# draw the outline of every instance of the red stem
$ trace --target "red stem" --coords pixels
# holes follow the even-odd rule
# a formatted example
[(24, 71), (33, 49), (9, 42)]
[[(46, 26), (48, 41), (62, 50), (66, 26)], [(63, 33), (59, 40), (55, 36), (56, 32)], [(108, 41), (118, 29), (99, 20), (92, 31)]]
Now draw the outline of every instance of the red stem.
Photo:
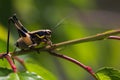
[(13, 62), (13, 61), (9, 55), (5, 55), (4, 57), (6, 58), (10, 65), (12, 69), (16, 74), (17, 70), (17, 69), (14, 63)]
[(26, 67), (23, 59), (20, 58), (16, 56), (12, 57), (16, 60), (26, 69)]
[(81, 67), (89, 73), (97, 80), (97, 77), (96, 77), (94, 72), (93, 72), (91, 67), (87, 66), (76, 60), (72, 58), (62, 54), (59, 54), (55, 52), (50, 50), (51, 51), (48, 51), (50, 54), (56, 56), (67, 60), (76, 64)]

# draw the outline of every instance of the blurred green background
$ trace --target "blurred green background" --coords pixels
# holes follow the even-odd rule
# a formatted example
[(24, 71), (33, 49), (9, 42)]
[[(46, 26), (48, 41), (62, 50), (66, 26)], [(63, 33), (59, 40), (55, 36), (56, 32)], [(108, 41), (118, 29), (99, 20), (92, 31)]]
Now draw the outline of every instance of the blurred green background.
[[(16, 13), (19, 18), (26, 28), (31, 31), (34, 30), (44, 29), (49, 28), (47, 29), (52, 29), (52, 37), (51, 39), (53, 43), (56, 43), (68, 40), (76, 39), (86, 37), (92, 35), (109, 30), (114, 29), (119, 29), (120, 23), (119, 24), (120, 18), (120, 4), (119, 6), (120, 1), (116, 0), (112, 1), (113, 0), (49, 0), (0, 0), (0, 52), (5, 52), (6, 50), (7, 31), (8, 23), (8, 18), (13, 15), (12, 14)], [(60, 53), (67, 55), (80, 61), (86, 65), (91, 66), (93, 69), (95, 71), (102, 67), (107, 67), (105, 66), (114, 67), (120, 70), (120, 66), (119, 59), (120, 55), (119, 51), (120, 41), (114, 40), (104, 40), (102, 41), (89, 42), (70, 46), (66, 46), (61, 48)], [(93, 80), (93, 79), (86, 71), (72, 63), (68, 61), (54, 57), (46, 53), (44, 53), (38, 54), (34, 52), (34, 53), (27, 55), (20, 56), (25, 59), (26, 62), (36, 63), (43, 67), (57, 77), (57, 80)], [(16, 30), (14, 26), (11, 26), (11, 32), (10, 45), (11, 43), (10, 51), (13, 51), (14, 47), (14, 44), (18, 37), (17, 31)], [(64, 20), (61, 24), (61, 25), (56, 28), (54, 28), (61, 19), (65, 19)]]

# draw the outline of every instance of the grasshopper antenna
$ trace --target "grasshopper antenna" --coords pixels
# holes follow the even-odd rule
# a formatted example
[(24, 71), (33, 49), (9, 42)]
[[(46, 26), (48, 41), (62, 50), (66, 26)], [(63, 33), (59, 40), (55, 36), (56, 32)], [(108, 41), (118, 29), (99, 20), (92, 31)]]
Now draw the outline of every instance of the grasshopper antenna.
[(63, 25), (62, 24), (65, 20), (66, 19), (71, 15), (67, 15), (69, 16), (66, 16), (55, 25), (55, 26), (50, 29), (53, 30), (54, 30), (58, 28), (59, 27), (61, 26), (59, 25)]

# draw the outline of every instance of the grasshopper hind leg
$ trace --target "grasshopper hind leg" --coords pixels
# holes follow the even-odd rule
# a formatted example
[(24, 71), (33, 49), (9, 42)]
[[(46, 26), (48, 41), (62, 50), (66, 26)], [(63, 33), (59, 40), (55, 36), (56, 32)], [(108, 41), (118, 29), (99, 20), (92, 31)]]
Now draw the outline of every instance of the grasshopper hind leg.
[(8, 20), (8, 28), (7, 39), (6, 52), (6, 53), (2, 55), (5, 56), (9, 54), (9, 45), (10, 33), (10, 22), (12, 21), (11, 18)]

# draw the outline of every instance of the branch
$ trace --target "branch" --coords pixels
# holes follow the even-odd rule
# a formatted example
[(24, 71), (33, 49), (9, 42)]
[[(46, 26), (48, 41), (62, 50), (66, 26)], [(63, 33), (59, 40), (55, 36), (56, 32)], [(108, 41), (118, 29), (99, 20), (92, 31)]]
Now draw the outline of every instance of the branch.
[(112, 31), (108, 31), (101, 33), (91, 36), (83, 38), (72, 40), (67, 41), (55, 44), (54, 43), (55, 47), (56, 48), (63, 46), (76, 44), (81, 43), (93, 41), (104, 40), (105, 39), (109, 39), (111, 38), (107, 38), (110, 36), (120, 34), (120, 30), (110, 30)]
[(5, 58), (7, 60), (11, 67), (14, 73), (15, 72), (16, 74), (17, 70), (17, 69), (11, 57), (10, 56), (5, 54), (4, 56), (4, 54), (0, 54), (0, 58), (2, 59)]
[[(9, 53), (13, 56), (17, 56), (27, 54), (27, 53), (37, 51), (35, 52), (39, 51), (42, 52), (40, 51), (45, 51), (55, 49), (63, 46), (70, 45), (74, 45), (75, 44), (87, 42), (94, 41), (102, 40), (107, 39), (111, 39), (111, 37), (110, 36), (119, 34), (120, 32), (120, 30), (110, 30), (112, 31), (108, 31), (101, 33), (91, 36), (83, 38), (72, 40), (62, 42), (54, 44), (51, 46), (48, 45), (48, 46), (41, 48), (37, 48), (33, 49), (35, 48), (27, 50), (22, 50), (14, 52)], [(113, 37), (112, 39), (114, 39)]]
[(95, 74), (92, 70), (92, 68), (83, 64), (77, 60), (74, 59), (70, 57), (56, 52), (52, 50), (47, 51), (52, 55), (57, 57), (65, 59), (81, 67), (94, 77), (96, 80), (98, 80)]

